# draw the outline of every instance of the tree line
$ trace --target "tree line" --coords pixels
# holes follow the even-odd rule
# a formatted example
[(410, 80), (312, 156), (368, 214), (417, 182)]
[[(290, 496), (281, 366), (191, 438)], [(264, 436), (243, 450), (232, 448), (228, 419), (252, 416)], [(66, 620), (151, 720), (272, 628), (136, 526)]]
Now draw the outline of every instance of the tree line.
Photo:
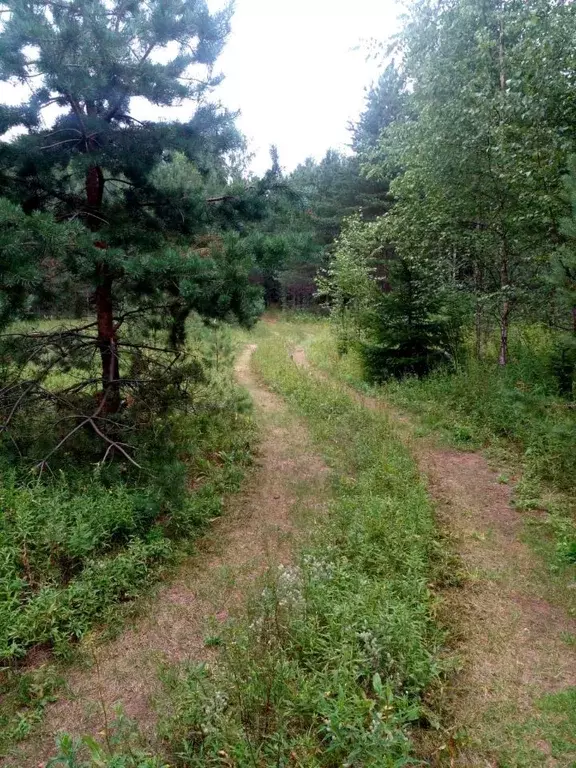
[(371, 220), (362, 213), (346, 222), (320, 286), (330, 305), (344, 346), (352, 339), (360, 345), (369, 370), (377, 377), (408, 373), (422, 374), (438, 363), (454, 360), (463, 327), (475, 326), (475, 353), (480, 359), (493, 328), (498, 328), (498, 360), (501, 366), (509, 364), (509, 331), (513, 322), (542, 322), (555, 332), (554, 363), (564, 392), (571, 392), (574, 378), (576, 318), (574, 125), (576, 8), (564, 0), (452, 0), (448, 2), (418, 1), (411, 4), (402, 29), (385, 54), (397, 57), (395, 99), (373, 91), (361, 123), (376, 126), (374, 141), (356, 144), (360, 172), (366, 179), (389, 185), (388, 212)]
[[(80, 424), (92, 428), (107, 455), (127, 454), (118, 415), (130, 401), (167, 409), (186, 397), (186, 381), (201, 374), (185, 362), (186, 320), (193, 311), (204, 318), (254, 323), (267, 302), (301, 309), (327, 303), (338, 332), (341, 350), (357, 345), (372, 378), (425, 373), (437, 365), (454, 363), (466, 328), (474, 327), (476, 356), (481, 357), (494, 329), (498, 328), (500, 366), (508, 364), (510, 325), (516, 321), (545, 323), (556, 334), (551, 359), (562, 391), (572, 392), (576, 359), (576, 162), (573, 158), (576, 109), (576, 9), (564, 0), (414, 0), (400, 32), (381, 53), (389, 62), (367, 95), (365, 110), (350, 128), (350, 153), (330, 150), (321, 161), (307, 160), (287, 175), (273, 147), (269, 172), (257, 178), (247, 170), (247, 147), (230, 114), (212, 96), (220, 80), (213, 70), (230, 30), (231, 9), (211, 13), (205, 0), (149, 0), (145, 3), (96, 0), (11, 0), (3, 10), (0, 34), (0, 77), (5, 84), (20, 83), (27, 96), (21, 106), (0, 106), (0, 248), (1, 410), (4, 436), (9, 440), (28, 407), (53, 409), (56, 420), (69, 417), (72, 429), (55, 442), (63, 446)], [(163, 108), (190, 103), (188, 120), (139, 120), (133, 115), (136, 99)], [(31, 333), (13, 323), (42, 315), (89, 317), (82, 323)], [(75, 382), (57, 393), (45, 382), (58, 371), (75, 371)]]

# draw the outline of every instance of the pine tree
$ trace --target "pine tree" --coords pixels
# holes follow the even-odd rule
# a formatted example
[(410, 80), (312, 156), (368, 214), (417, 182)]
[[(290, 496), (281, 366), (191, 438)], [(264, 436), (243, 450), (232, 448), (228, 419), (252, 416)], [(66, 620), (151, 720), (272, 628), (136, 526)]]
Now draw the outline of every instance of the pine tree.
[(352, 146), (357, 153), (363, 154), (376, 147), (383, 130), (403, 116), (407, 107), (407, 98), (405, 90), (405, 79), (392, 60), (384, 70), (376, 83), (368, 90), (365, 107), (358, 121), (350, 126), (353, 138)]
[(387, 290), (383, 291), (373, 313), (370, 328), (369, 340), (361, 347), (368, 375), (374, 380), (379, 381), (392, 377), (400, 378), (407, 375), (422, 377), (440, 365), (453, 364), (460, 340), (460, 329), (463, 319), (457, 303), (441, 283), (432, 265), (427, 265), (396, 256), (387, 262)]
[(358, 215), (347, 219), (328, 268), (318, 281), (319, 294), (327, 301), (340, 353), (355, 349), (363, 360), (368, 378), (377, 381), (409, 375), (423, 376), (436, 366), (453, 362), (459, 345), (463, 313), (451, 287), (445, 284), (437, 264), (430, 260), (414, 260), (394, 253), (387, 244), (387, 216), (374, 222), (364, 223)]
[[(0, 34), (0, 81), (24, 83), (31, 96), (21, 108), (0, 108), (0, 130), (19, 125), (24, 135), (0, 146), (0, 193), (36, 222), (38, 248), (29, 249), (26, 277), (16, 274), (23, 266), (3, 256), (2, 301), (5, 319), (36, 292), (46, 289), (50, 267), (87, 286), (96, 314), (94, 343), (99, 351), (105, 411), (116, 412), (121, 401), (120, 330), (128, 314), (148, 311), (151, 323), (173, 318), (172, 343), (181, 343), (185, 318), (192, 309), (221, 318), (233, 312), (248, 320), (257, 310), (257, 290), (249, 286), (246, 255), (234, 263), (235, 248), (226, 253), (226, 238), (214, 233), (238, 230), (244, 219), (260, 215), (261, 189), (228, 188), (226, 156), (243, 145), (231, 114), (205, 100), (219, 80), (212, 69), (229, 33), (230, 9), (211, 14), (205, 0), (58, 0), (10, 0)], [(182, 123), (139, 120), (132, 115), (136, 101), (163, 108), (190, 102), (190, 120)], [(73, 236), (79, 247), (61, 246), (47, 262), (47, 247), (37, 228), (50, 217), (56, 229), (63, 226), (61, 239)], [(2, 207), (3, 222), (19, 219), (26, 230), (32, 226), (11, 208)]]
[(388, 191), (389, 187), (387, 181), (375, 181), (365, 178), (362, 172), (360, 159), (357, 155), (347, 156), (331, 148), (318, 163), (310, 158), (294, 170), (289, 179), (290, 183), (301, 196), (305, 206), (309, 213), (310, 223), (315, 232), (317, 241), (323, 246), (330, 246), (339, 235), (344, 219), (360, 211), (365, 220), (370, 221), (385, 212), (389, 207)]

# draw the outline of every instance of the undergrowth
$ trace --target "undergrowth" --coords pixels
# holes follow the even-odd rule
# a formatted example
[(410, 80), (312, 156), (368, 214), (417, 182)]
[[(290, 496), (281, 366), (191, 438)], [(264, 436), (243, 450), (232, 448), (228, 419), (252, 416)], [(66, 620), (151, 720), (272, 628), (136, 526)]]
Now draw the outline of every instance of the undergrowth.
[[(458, 577), (435, 533), (432, 511), (410, 455), (391, 430), (384, 412), (372, 411), (355, 402), (340, 383), (320, 380), (295, 366), (281, 338), (287, 331), (280, 323), (264, 333), (255, 359), (260, 375), (304, 417), (332, 469), (333, 483), (330, 507), (291, 566), (269, 573), (251, 599), (247, 617), (219, 636), (220, 657), (217, 667), (190, 665), (164, 670), (168, 707), (160, 728), (164, 761), (171, 766), (202, 766), (332, 768), (344, 766), (393, 767), (419, 764), (411, 738), (423, 728), (441, 728), (432, 703), (449, 665), (442, 652), (443, 634), (434, 622), (435, 605), (430, 588), (457, 582)], [(541, 765), (542, 754), (532, 749), (536, 738), (549, 742), (553, 757), (573, 754), (573, 689), (541, 698), (534, 719), (520, 724), (499, 713), (512, 730), (509, 741), (516, 746), (508, 756), (505, 745), (495, 745), (506, 765)], [(364, 388), (354, 359), (335, 357), (325, 336), (311, 350), (315, 361), (358, 388)], [(107, 751), (100, 744), (97, 761), (85, 749), (85, 762), (60, 761), (55, 766), (163, 766), (161, 758), (143, 754), (137, 763), (124, 751)], [(289, 331), (303, 341), (307, 332), (304, 324)], [(83, 751), (67, 743), (74, 760)], [(455, 415), (459, 428), (472, 430), (472, 420), (467, 426)]]
[[(208, 330), (196, 322), (192, 328), (191, 353), (202, 366), (205, 375), (194, 385), (192, 407), (184, 411), (175, 411), (149, 423), (133, 440), (142, 471), (120, 459), (108, 464), (83, 462), (76, 454), (63, 455), (51, 473), (34, 474), (6, 448), (0, 455), (0, 691), (4, 704), (0, 718), (0, 751), (13, 741), (25, 737), (51, 697), (58, 695), (53, 671), (46, 659), (71, 657), (77, 642), (97, 625), (118, 626), (123, 607), (145, 592), (192, 544), (208, 521), (221, 514), (224, 494), (237, 490), (251, 456), (252, 426), (249, 403), (232, 379), (233, 348), (228, 331)], [(45, 660), (39, 670), (29, 651)], [(28, 424), (28, 439), (33, 440), (36, 422)]]
[(117, 709), (106, 728), (102, 742), (90, 736), (74, 738), (67, 734), (60, 735), (57, 740), (58, 754), (45, 764), (45, 768), (171, 768), (161, 757), (152, 755), (142, 744), (136, 724), (125, 716), (121, 709)]
[(539, 531), (536, 537), (529, 531), (529, 538), (534, 541), (553, 569), (562, 569), (568, 577), (576, 575), (576, 527), (574, 522), (576, 461), (576, 410), (574, 402), (561, 396), (551, 365), (549, 335), (541, 328), (517, 328), (511, 337), (511, 361), (505, 369), (500, 369), (494, 360), (495, 352), (490, 346), (486, 349), (487, 358), (479, 363), (469, 354), (455, 371), (438, 371), (422, 379), (410, 378), (371, 388), (365, 383), (359, 358), (352, 353), (340, 357), (326, 325), (323, 332), (315, 326), (315, 336), (309, 351), (310, 359), (319, 367), (356, 388), (381, 396), (416, 415), (420, 423), (462, 449), (489, 448), (501, 461), (519, 469), (522, 476), (515, 489), (515, 504), (519, 510), (542, 510), (549, 513), (537, 522)]

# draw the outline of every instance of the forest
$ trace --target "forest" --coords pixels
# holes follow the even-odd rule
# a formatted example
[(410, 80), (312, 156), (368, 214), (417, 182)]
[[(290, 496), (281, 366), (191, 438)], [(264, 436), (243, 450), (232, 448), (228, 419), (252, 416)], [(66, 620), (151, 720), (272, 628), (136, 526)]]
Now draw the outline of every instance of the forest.
[(0, 734), (1, 768), (399, 768), (403, 766), (575, 768), (576, 756), (576, 5), (568, 0), (408, 0), (397, 34), (375, 31), (379, 76), (366, 89), (363, 109), (348, 126), (349, 144), (286, 170), (277, 146), (271, 145), (268, 171), (257, 173), (236, 113), (219, 103), (217, 65), (235, 22), (231, 5), (216, 10), (205, 0), (8, 0), (0, 4)]

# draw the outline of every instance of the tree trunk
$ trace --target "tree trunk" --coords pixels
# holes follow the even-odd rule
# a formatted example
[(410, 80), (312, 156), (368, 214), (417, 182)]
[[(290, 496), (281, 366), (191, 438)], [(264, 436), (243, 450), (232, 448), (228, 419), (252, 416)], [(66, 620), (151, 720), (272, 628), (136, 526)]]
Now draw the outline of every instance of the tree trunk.
[(499, 359), (499, 365), (505, 367), (508, 363), (508, 338), (509, 328), (510, 306), (510, 301), (506, 298), (503, 302), (501, 316), (501, 335)]
[(483, 351), (483, 307), (480, 299), (480, 295), (482, 288), (482, 274), (480, 269), (475, 262), (474, 269), (474, 286), (476, 295), (475, 310), (475, 352), (477, 360), (481, 360)]
[(503, 244), (501, 257), (500, 280), (500, 285), (501, 289), (504, 293), (502, 305), (500, 321), (501, 335), (499, 359), (499, 366), (506, 366), (508, 363), (508, 346), (509, 324), (511, 309), (511, 304), (509, 294), (508, 258), (505, 244)]
[[(104, 411), (108, 413), (114, 413), (119, 410), (120, 400), (118, 345), (114, 318), (113, 295), (113, 279), (108, 266), (105, 262), (99, 262), (96, 266), (97, 285), (94, 296), (94, 300), (96, 311), (98, 335), (97, 344), (101, 358), (101, 372), (103, 391), (102, 396), (106, 399)], [(87, 225), (95, 233), (100, 227), (101, 222), (100, 213), (104, 189), (104, 180), (102, 169), (98, 166), (92, 166), (88, 169), (86, 177)], [(107, 247), (105, 243), (99, 242), (95, 244), (103, 250)]]
[(181, 302), (176, 302), (171, 306), (170, 311), (172, 320), (169, 337), (170, 345), (174, 350), (178, 350), (184, 347), (186, 340), (186, 322), (190, 312), (189, 308)]
[(103, 396), (106, 400), (104, 411), (108, 413), (116, 413), (120, 406), (119, 364), (117, 338), (114, 320), (112, 293), (112, 285), (113, 281), (106, 264), (100, 263), (97, 268), (99, 283), (95, 292), (95, 299), (98, 334), (97, 344), (100, 351), (102, 376)]
[(475, 356), (478, 361), (482, 360), (483, 352), (483, 318), (482, 307), (479, 299), (476, 300), (475, 315)]

